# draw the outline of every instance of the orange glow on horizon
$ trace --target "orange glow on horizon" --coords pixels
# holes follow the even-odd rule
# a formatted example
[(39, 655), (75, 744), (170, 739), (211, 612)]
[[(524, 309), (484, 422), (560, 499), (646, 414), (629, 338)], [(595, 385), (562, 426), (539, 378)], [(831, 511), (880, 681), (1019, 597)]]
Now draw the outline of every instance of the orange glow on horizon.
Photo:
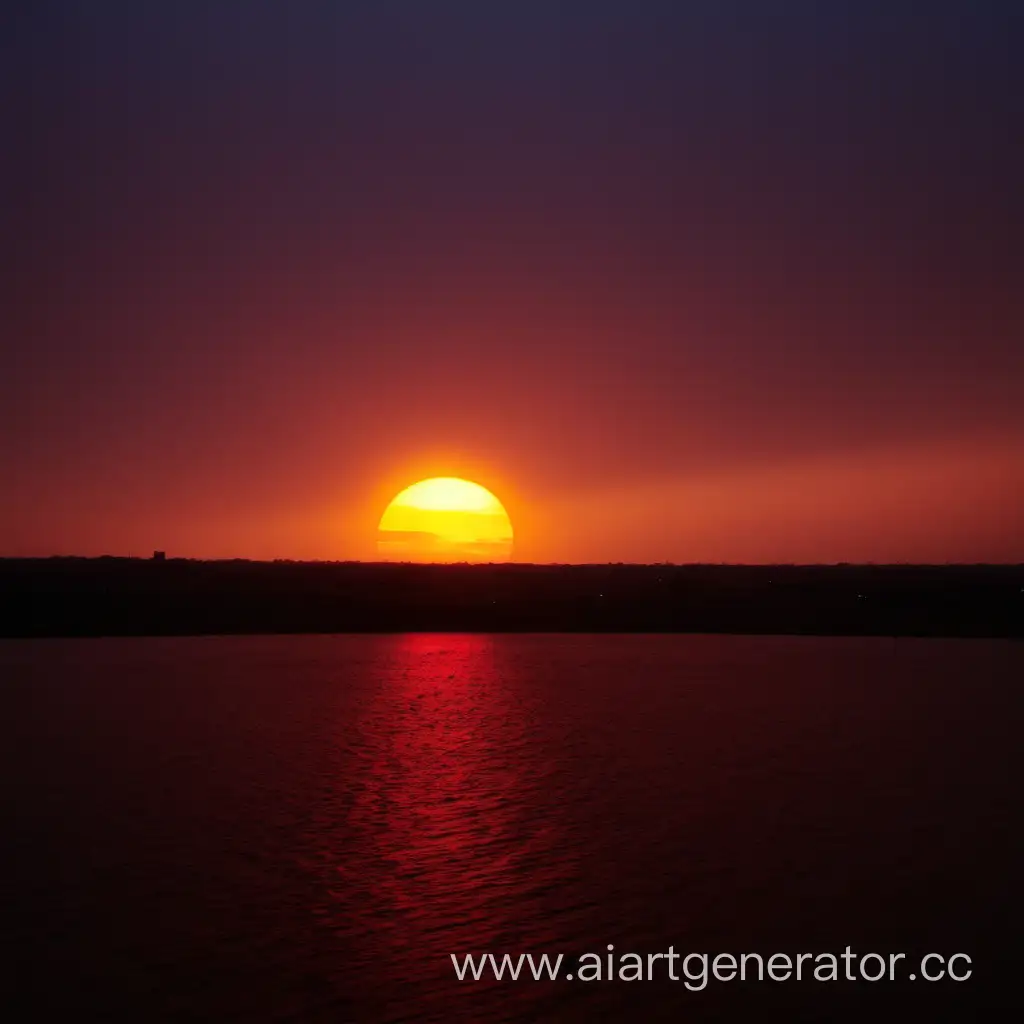
[(512, 525), (504, 506), (490, 491), (478, 484), (457, 477), (433, 477), (416, 483), (400, 492), (389, 504), (378, 525), (377, 552), (386, 560), (426, 562), (493, 562), (510, 560), (514, 540)]

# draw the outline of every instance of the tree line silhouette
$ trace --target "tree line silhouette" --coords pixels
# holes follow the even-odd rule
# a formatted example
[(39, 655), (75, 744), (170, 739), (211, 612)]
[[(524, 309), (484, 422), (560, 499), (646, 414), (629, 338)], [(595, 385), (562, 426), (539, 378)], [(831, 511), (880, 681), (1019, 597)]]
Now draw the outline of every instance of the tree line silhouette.
[(426, 565), (404, 563), (208, 561), (172, 558), (103, 558), (0, 559), (0, 592), (6, 612), (0, 619), (0, 635), (8, 637), (278, 633), (453, 631), (689, 632), (972, 637), (1021, 637), (1024, 633), (1024, 566), (1002, 565), (533, 565), (526, 564)]

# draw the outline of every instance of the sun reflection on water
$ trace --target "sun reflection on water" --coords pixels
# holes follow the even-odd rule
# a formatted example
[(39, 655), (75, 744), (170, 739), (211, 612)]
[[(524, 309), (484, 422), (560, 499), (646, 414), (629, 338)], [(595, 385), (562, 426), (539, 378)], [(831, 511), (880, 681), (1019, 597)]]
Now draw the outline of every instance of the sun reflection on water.
[(351, 941), (353, 957), (380, 975), (451, 988), (451, 968), (447, 953), (536, 943), (545, 905), (574, 861), (562, 853), (557, 816), (536, 813), (543, 805), (550, 764), (538, 756), (535, 732), (536, 711), (530, 688), (491, 638), (478, 635), (405, 635), (380, 639), (389, 649), (380, 660), (371, 698), (362, 703), (356, 722), (346, 724), (356, 735), (339, 737), (352, 754), (334, 782), (332, 805), (345, 816), (320, 836), (331, 903), (325, 909), (341, 934)]

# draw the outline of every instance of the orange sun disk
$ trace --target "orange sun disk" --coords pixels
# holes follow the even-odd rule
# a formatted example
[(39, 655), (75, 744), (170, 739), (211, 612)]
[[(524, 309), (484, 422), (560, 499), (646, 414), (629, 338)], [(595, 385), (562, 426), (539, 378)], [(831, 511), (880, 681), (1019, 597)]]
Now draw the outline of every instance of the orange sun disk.
[(420, 481), (400, 492), (387, 507), (378, 525), (377, 546), (379, 555), (385, 560), (423, 562), (496, 562), (509, 560), (512, 554), (513, 534), (511, 522), (503, 505), (489, 490), (474, 482), (452, 477), (437, 477)]

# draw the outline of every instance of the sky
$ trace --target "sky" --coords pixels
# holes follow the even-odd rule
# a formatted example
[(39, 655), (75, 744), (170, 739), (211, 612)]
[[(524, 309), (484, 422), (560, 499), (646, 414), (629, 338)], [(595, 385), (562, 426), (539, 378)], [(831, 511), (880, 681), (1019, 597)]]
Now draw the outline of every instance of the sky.
[(1024, 290), (1021, 286), (1024, 160), (1024, 8), (1014, 1), (608, 0), (160, 1), (34, 0), (0, 22), (5, 152), (0, 165), (6, 323), (0, 337), (0, 555), (113, 554), (316, 559), (374, 559), (377, 522), (392, 496), (422, 477), (465, 476), (493, 490), (513, 519), (516, 559), (537, 562), (1024, 561)]

